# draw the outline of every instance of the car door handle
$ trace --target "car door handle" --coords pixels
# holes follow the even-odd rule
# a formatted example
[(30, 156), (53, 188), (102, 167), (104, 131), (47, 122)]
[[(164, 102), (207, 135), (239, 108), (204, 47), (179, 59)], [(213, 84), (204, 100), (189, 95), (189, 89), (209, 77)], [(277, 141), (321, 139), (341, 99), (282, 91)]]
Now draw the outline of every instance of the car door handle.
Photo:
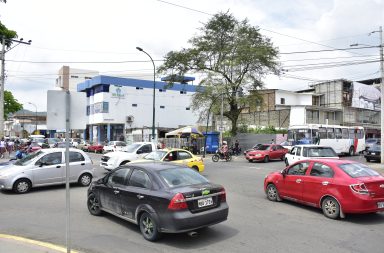
[(137, 197), (139, 199), (143, 199), (145, 197), (142, 195), (138, 194)]
[(302, 180), (301, 179), (297, 179), (296, 182), (297, 183), (301, 183)]
[(114, 194), (119, 194), (120, 192), (120, 191), (116, 189), (115, 191), (114, 189)]
[(327, 181), (323, 181), (322, 184), (323, 185), (325, 186), (329, 184), (329, 182)]

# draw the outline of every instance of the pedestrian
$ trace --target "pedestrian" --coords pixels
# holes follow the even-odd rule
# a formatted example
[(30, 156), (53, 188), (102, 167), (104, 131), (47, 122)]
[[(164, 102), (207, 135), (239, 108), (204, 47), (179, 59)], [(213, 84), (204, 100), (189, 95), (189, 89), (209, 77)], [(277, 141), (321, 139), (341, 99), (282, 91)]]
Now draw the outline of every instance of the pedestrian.
[(11, 155), (11, 154), (14, 150), (14, 142), (11, 138), (8, 142), (5, 143), (7, 144), (6, 147), (9, 154), (9, 158)]
[(235, 142), (235, 154), (238, 155), (239, 155), (240, 151), (239, 142), (237, 139)]
[(6, 143), (4, 139), (4, 137), (2, 137), (0, 141), (0, 158), (4, 158), (4, 154), (6, 151)]
[(271, 141), (271, 144), (275, 144), (275, 140), (273, 138)]

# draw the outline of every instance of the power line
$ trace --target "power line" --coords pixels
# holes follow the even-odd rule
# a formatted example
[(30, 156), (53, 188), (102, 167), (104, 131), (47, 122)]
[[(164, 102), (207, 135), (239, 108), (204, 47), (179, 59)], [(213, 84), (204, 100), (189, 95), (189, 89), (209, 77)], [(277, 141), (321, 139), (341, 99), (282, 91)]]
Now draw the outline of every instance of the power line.
[[(47, 64), (74, 64), (78, 63), (85, 64), (111, 64), (130, 63), (144, 63), (149, 62), (151, 61), (145, 60), (139, 60), (141, 61), (135, 60), (115, 61), (99, 61), (101, 62), (93, 61), (31, 61), (13, 60), (5, 60), (8, 62), (19, 62), (28, 63)], [(165, 61), (163, 60), (153, 60), (158, 62), (161, 61)]]

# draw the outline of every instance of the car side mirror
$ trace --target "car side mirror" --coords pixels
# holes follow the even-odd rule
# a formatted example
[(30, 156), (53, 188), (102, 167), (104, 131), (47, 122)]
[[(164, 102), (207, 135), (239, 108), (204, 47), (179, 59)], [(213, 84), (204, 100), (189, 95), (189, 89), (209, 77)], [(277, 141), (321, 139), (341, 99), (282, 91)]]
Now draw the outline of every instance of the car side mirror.
[(38, 162), (35, 164), (39, 166), (40, 167), (44, 167), (42, 166), (47, 165), (47, 163), (43, 162)]
[(285, 169), (280, 172), (281, 173), (283, 177), (285, 177), (287, 173), (287, 170)]

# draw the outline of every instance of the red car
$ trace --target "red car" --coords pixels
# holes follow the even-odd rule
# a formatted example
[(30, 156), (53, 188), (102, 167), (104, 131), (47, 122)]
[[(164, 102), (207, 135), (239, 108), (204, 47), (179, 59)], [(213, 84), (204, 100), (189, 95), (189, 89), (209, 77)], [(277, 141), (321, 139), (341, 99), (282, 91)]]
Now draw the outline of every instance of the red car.
[(246, 153), (246, 158), (249, 162), (260, 161), (268, 162), (271, 160), (279, 159), (283, 161), (286, 153), (288, 152), (288, 149), (287, 149), (280, 145), (274, 144), (263, 144), (259, 146), (258, 145), (257, 150), (250, 151)]
[(384, 211), (384, 177), (364, 164), (353, 161), (329, 159), (316, 159), (312, 160), (304, 160), (287, 167), (282, 172), (274, 172), (267, 175), (264, 181), (264, 189), (269, 200), (274, 201), (279, 201), (285, 199), (316, 207), (321, 208), (325, 216), (329, 218), (336, 219), (339, 217), (344, 218), (346, 213), (371, 213)]
[(96, 144), (90, 144), (88, 147), (88, 152), (102, 153), (103, 151), (103, 147), (105, 147), (101, 144), (100, 144), (94, 143)]

